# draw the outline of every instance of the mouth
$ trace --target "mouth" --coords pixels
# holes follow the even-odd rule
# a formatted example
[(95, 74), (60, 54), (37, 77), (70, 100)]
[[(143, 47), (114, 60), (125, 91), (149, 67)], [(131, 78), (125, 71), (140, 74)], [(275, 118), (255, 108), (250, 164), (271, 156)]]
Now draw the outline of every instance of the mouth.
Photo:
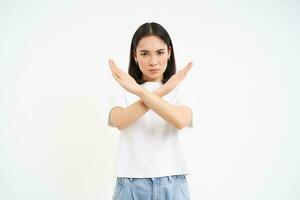
[(154, 73), (156, 73), (160, 71), (160, 69), (150, 69), (149, 72)]

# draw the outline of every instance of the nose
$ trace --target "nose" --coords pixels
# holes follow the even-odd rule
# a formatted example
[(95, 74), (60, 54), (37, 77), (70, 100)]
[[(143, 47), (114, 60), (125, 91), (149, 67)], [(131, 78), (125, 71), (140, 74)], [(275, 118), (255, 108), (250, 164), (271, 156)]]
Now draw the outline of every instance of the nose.
[(157, 64), (157, 57), (155, 56), (151, 56), (150, 59), (150, 66), (156, 66)]

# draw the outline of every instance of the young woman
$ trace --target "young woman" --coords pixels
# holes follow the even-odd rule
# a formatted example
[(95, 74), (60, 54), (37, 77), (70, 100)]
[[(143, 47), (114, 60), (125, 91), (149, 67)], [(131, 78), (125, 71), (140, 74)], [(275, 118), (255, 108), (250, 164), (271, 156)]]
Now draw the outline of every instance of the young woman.
[(191, 62), (181, 70), (176, 73), (176, 69), (174, 51), (171, 39), (167, 31), (159, 24), (153, 22), (141, 25), (134, 34), (131, 42), (129, 68), (127, 73), (123, 71), (117, 66), (113, 60), (109, 59), (109, 65), (113, 77), (121, 87), (119, 87), (119, 92), (114, 94), (111, 103), (111, 108), (108, 120), (108, 125), (117, 128), (121, 131), (115, 171), (116, 182), (113, 197), (114, 200), (182, 200), (190, 199), (189, 188), (186, 177), (190, 172), (190, 168), (183, 140), (185, 127), (193, 127), (192, 112), (192, 107), (180, 84), (184, 79), (192, 66)]

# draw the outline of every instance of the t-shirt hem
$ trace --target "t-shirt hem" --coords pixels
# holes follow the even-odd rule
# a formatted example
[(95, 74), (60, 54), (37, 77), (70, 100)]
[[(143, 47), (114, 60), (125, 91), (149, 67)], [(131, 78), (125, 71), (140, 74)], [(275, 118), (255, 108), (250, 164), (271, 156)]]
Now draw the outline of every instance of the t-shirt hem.
[(120, 173), (122, 172), (116, 173), (114, 175), (114, 177), (118, 177), (141, 178), (149, 178), (162, 177), (166, 176), (181, 175), (189, 175), (192, 173), (188, 170), (179, 170), (181, 171), (167, 172), (160, 172), (153, 173), (149, 172), (147, 173), (143, 172), (137, 173), (138, 172), (132, 173)]

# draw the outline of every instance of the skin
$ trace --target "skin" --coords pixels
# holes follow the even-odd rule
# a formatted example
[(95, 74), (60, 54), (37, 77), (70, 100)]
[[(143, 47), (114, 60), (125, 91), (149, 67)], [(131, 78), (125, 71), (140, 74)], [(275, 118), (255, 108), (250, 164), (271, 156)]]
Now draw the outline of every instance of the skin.
[[(152, 92), (147, 90), (139, 85), (131, 76), (118, 67), (112, 59), (109, 59), (109, 65), (113, 77), (124, 89), (136, 95), (141, 99), (124, 108), (118, 106), (113, 108), (110, 115), (112, 123), (121, 131), (133, 123), (150, 109), (151, 109), (175, 127), (175, 128), (180, 129), (184, 128), (189, 124), (192, 119), (192, 112), (190, 108), (183, 105), (175, 106), (164, 100), (162, 97), (172, 91), (186, 77), (192, 66), (191, 62), (185, 67), (174, 75), (164, 84), (159, 88)], [(135, 59), (138, 63), (139, 67), (143, 73), (144, 80), (151, 81), (161, 81), (168, 62), (168, 58), (170, 58), (171, 49), (159, 38), (155, 36), (149, 36), (141, 39), (137, 47), (135, 54)], [(160, 69), (155, 73), (151, 73), (150, 69)]]
[[(134, 52), (134, 58), (136, 62), (138, 62), (139, 67), (143, 74), (143, 79), (149, 81), (161, 81), (163, 78), (163, 73), (167, 67), (168, 61), (171, 55), (171, 46), (170, 48), (166, 47), (168, 46), (164, 43), (165, 42), (156, 36), (147, 36), (149, 37), (145, 37), (140, 40), (136, 49), (136, 52)], [(155, 73), (148, 71), (152, 69), (159, 69), (159, 72)]]

